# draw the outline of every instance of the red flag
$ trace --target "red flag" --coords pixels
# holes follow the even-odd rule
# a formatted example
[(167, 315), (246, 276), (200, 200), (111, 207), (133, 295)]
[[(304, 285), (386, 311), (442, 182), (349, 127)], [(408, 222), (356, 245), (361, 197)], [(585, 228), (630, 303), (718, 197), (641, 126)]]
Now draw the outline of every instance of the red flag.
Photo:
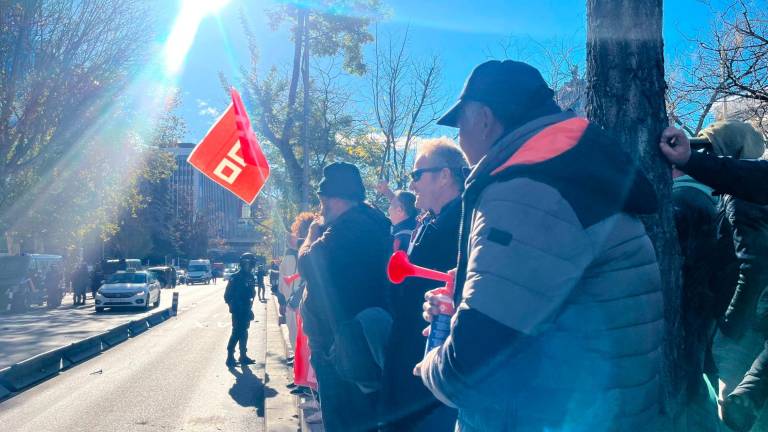
[[(253, 202), (265, 183), (269, 175), (270, 167), (247, 120), (247, 116), (243, 109), (241, 121), (245, 120), (242, 129), (238, 127), (236, 110), (234, 102), (217, 121), (202, 140), (193, 150), (188, 158), (188, 162), (212, 180), (230, 191), (248, 204)], [(248, 155), (242, 150), (247, 147)], [(247, 146), (243, 145), (243, 135)]]
[(259, 166), (260, 162), (264, 157), (259, 145), (258, 140), (253, 131), (241, 98), (238, 92), (233, 88), (231, 88), (231, 95), (235, 113), (236, 123), (240, 140), (243, 158), (247, 165)]

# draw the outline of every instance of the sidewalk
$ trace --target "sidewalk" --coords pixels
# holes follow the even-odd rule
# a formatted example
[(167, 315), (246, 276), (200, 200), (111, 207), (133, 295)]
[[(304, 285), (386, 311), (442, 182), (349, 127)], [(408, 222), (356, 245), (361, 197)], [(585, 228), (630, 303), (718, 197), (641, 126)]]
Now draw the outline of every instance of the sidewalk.
[[(319, 411), (312, 409), (299, 410), (298, 405), (309, 400), (310, 398), (291, 395), (286, 386), (293, 381), (293, 367), (286, 362), (287, 358), (294, 358), (293, 341), (290, 341), (287, 325), (278, 323), (279, 315), (279, 306), (276, 298), (270, 294), (270, 304), (267, 309), (267, 333), (268, 337), (266, 367), (268, 377), (272, 387), (281, 389), (279, 393), (273, 400), (269, 399), (265, 402), (266, 408), (267, 430), (272, 431), (292, 431), (297, 430), (315, 432), (325, 432), (322, 423), (307, 424), (305, 418)], [(293, 427), (283, 428), (281, 424), (275, 423), (290, 418)]]

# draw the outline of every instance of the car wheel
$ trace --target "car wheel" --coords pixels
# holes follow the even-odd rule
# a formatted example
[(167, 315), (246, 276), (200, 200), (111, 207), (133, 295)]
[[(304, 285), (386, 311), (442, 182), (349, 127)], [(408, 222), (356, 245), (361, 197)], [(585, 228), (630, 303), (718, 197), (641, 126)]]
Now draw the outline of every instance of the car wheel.
[(151, 305), (150, 302), (151, 296), (148, 292), (145, 302), (145, 306), (144, 307), (145, 311), (147, 311), (149, 310)]
[(153, 307), (159, 307), (161, 299), (161, 293), (159, 290), (156, 301), (153, 303)]
[(95, 312), (98, 313), (103, 313), (104, 311), (104, 307), (95, 307)]

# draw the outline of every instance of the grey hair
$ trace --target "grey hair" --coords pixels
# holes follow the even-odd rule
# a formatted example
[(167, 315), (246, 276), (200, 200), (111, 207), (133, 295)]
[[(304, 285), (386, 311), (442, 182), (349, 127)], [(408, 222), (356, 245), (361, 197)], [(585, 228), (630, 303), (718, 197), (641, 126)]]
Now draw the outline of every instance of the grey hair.
[(452, 175), (454, 182), (461, 192), (464, 188), (464, 181), (465, 177), (463, 173), (468, 166), (466, 158), (454, 141), (447, 137), (443, 137), (426, 139), (419, 143), (416, 157), (425, 156), (433, 160), (437, 165), (448, 167)]

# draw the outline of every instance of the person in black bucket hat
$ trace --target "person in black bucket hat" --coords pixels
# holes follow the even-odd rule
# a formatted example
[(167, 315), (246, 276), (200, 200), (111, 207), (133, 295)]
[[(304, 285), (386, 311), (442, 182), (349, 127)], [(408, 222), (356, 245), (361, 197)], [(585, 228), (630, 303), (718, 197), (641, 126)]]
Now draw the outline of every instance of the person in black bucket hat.
[(320, 196), (341, 198), (347, 200), (355, 202), (363, 202), (365, 199), (365, 188), (359, 170), (355, 165), (344, 162), (336, 162), (328, 165), (323, 169), (323, 177), (320, 182), (317, 193)]
[(303, 328), (309, 340), (312, 365), (316, 373), (321, 401), (321, 409), (325, 430), (330, 432), (372, 430), (377, 429), (376, 402), (380, 368), (372, 358), (366, 335), (371, 334), (369, 326), (372, 321), (359, 319), (361, 312), (372, 309), (383, 312), (386, 291), (389, 285), (386, 275), (386, 266), (393, 248), (389, 221), (383, 213), (365, 202), (365, 190), (358, 168), (349, 163), (337, 162), (325, 167), (317, 192), (320, 200), (321, 219), (311, 223), (308, 236), (298, 253), (298, 270), (307, 283), (302, 310)]

